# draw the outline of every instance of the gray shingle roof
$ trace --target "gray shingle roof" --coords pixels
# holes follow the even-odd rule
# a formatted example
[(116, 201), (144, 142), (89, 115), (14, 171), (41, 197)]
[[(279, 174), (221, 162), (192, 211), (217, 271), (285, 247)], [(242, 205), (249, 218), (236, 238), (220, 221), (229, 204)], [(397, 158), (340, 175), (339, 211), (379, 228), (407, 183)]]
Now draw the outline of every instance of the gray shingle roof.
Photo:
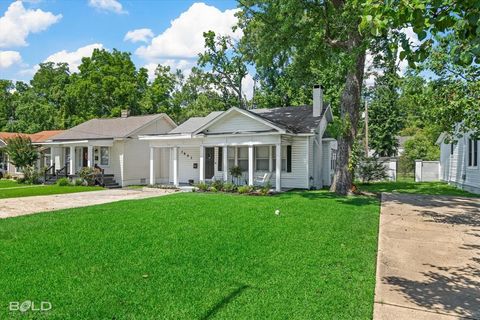
[(87, 121), (53, 137), (52, 141), (67, 140), (87, 140), (104, 139), (125, 138), (130, 136), (135, 131), (153, 121), (166, 115), (164, 114), (153, 114), (155, 115), (138, 116), (134, 116), (123, 118), (95, 119)]
[(248, 110), (251, 112), (276, 124), (290, 132), (295, 133), (309, 133), (317, 128), (326, 110), (327, 106), (322, 110), (321, 116), (313, 117), (313, 111), (311, 106), (289, 106), (291, 107), (286, 107), (267, 109), (254, 109)]
[(170, 131), (169, 134), (185, 134), (192, 133), (204, 125), (218, 116), (224, 112), (222, 111), (214, 111), (209, 114), (205, 117), (193, 117), (188, 119), (188, 120), (181, 124), (177, 127)]
[[(312, 106), (293, 106), (289, 107), (284, 107), (268, 109), (251, 109), (247, 111), (252, 113), (275, 125), (292, 133), (309, 133), (317, 128), (328, 106), (326, 106), (319, 117), (313, 117), (313, 113)], [(223, 111), (215, 111), (204, 117), (197, 117), (191, 118), (186, 121), (168, 133), (171, 134), (192, 133), (212, 120), (223, 113)]]

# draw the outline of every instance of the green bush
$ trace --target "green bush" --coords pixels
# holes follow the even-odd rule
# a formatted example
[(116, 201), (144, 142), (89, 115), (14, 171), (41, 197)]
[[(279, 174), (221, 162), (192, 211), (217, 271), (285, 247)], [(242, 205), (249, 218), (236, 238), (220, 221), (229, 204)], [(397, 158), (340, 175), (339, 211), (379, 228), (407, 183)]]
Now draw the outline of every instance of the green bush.
[(211, 192), (218, 192), (218, 189), (216, 187), (212, 186), (209, 188), (210, 193)]
[(67, 178), (60, 178), (62, 179), (58, 179), (56, 183), (59, 186), (70, 186), (72, 185), (71, 181)]
[(223, 189), (221, 189), (225, 192), (234, 192), (236, 189), (236, 185), (230, 182), (227, 182), (223, 184)]
[(198, 188), (199, 191), (207, 191), (209, 187), (205, 182), (200, 182), (194, 185), (196, 186), (194, 187)]
[(222, 190), (224, 185), (224, 182), (221, 180), (216, 180), (212, 182), (211, 186), (214, 187), (218, 190)]
[(79, 171), (79, 175), (81, 179), (87, 182), (87, 185), (92, 186), (95, 184), (95, 170), (92, 168), (88, 167), (84, 167)]
[(238, 193), (243, 194), (247, 194), (252, 192), (256, 189), (252, 186), (248, 185), (244, 185), (239, 187), (238, 188)]
[(232, 182), (235, 177), (237, 184), (239, 179), (242, 175), (242, 170), (240, 166), (234, 166), (229, 169), (229, 172), (232, 177)]
[(39, 184), (40, 182), (40, 174), (36, 169), (34, 166), (29, 165), (25, 167), (24, 167), (23, 171), (24, 175), (24, 179), (23, 180), (21, 183), (30, 184)]
[(78, 178), (73, 181), (73, 185), (77, 186), (81, 186), (84, 185), (85, 181), (83, 180), (84, 179)]
[(377, 158), (373, 157), (364, 157), (358, 164), (357, 173), (358, 177), (362, 180), (363, 183), (369, 183), (373, 181), (378, 181), (387, 180), (388, 176), (387, 170), (384, 164), (380, 162)]
[(270, 191), (271, 187), (271, 184), (268, 180), (259, 190), (260, 194), (264, 195), (268, 195)]

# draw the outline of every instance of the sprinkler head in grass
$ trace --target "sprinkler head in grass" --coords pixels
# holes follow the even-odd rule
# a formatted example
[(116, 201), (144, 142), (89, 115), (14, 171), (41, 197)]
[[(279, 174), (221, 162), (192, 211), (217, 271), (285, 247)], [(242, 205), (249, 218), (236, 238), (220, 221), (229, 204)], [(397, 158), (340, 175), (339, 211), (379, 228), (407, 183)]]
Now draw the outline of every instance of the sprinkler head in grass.
[(280, 214), (280, 210), (276, 209), (278, 210), (275, 210), (275, 215), (279, 216)]

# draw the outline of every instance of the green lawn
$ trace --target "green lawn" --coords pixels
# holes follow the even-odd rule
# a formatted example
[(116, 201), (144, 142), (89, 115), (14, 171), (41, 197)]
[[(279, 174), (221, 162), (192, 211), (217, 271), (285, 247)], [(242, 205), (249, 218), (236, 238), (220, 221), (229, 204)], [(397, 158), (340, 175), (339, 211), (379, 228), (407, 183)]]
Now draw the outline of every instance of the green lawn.
[(368, 184), (357, 183), (357, 186), (360, 191), (363, 191), (375, 193), (388, 192), (409, 193), (416, 194), (439, 195), (464, 196), (465, 197), (480, 197), (480, 195), (475, 194), (462, 190), (443, 182), (422, 182), (420, 183), (416, 182), (412, 179), (400, 179), (395, 182), (379, 182)]
[[(46, 313), (27, 311), (26, 316), (51, 319), (372, 319), (379, 205), (375, 197), (338, 197), (324, 191), (311, 192), (293, 192), (271, 197), (260, 197), (218, 194), (184, 193), (143, 200), (118, 202), (104, 205), (0, 220), (0, 318), (21, 318), (20, 312), (8, 312), (8, 301), (50, 301), (53, 309)], [(282, 212), (278, 217), (273, 213), (278, 209)]]
[(11, 180), (0, 180), (0, 199), (6, 198), (25, 197), (29, 196), (48, 195), (70, 193), (99, 190), (103, 189), (100, 187), (73, 186), (41, 185), (30, 185), (20, 184), (15, 181)]

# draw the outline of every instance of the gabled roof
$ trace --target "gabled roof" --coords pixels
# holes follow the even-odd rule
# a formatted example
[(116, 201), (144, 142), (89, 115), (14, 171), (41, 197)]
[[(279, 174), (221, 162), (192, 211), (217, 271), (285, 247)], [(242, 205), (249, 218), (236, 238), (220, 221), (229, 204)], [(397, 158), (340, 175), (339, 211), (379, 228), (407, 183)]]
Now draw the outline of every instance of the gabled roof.
[(318, 117), (313, 117), (313, 111), (311, 106), (291, 106), (289, 107), (267, 109), (254, 109), (248, 110), (251, 112), (283, 127), (289, 132), (294, 133), (309, 133), (317, 128), (322, 118), (329, 109), (329, 106), (326, 106)]
[(253, 117), (264, 121), (270, 125), (290, 133), (310, 133), (317, 128), (323, 116), (327, 116), (331, 119), (331, 111), (328, 105), (322, 110), (320, 117), (313, 117), (313, 111), (311, 106), (296, 106), (267, 109), (252, 109), (248, 110), (235, 108), (232, 108), (227, 111), (216, 111), (211, 113), (205, 117), (195, 117), (189, 119), (167, 134), (191, 134), (202, 130), (206, 126), (211, 124), (215, 121), (220, 121), (222, 116), (232, 110), (236, 110), (247, 113), (253, 116)]
[(188, 120), (181, 124), (177, 127), (170, 131), (169, 134), (183, 134), (192, 133), (212, 120), (223, 113), (223, 111), (214, 111), (204, 117), (193, 117), (188, 119)]
[(126, 138), (132, 135), (140, 129), (154, 121), (163, 118), (175, 125), (175, 123), (165, 114), (159, 114), (140, 116), (135, 116), (115, 118), (108, 118), (92, 119), (54, 136), (52, 140), (54, 141), (75, 140), (92, 140), (105, 139)]
[(16, 137), (20, 136), (24, 137), (28, 137), (30, 136), (29, 134), (14, 132), (0, 132), (0, 140), (6, 142), (6, 140)]

